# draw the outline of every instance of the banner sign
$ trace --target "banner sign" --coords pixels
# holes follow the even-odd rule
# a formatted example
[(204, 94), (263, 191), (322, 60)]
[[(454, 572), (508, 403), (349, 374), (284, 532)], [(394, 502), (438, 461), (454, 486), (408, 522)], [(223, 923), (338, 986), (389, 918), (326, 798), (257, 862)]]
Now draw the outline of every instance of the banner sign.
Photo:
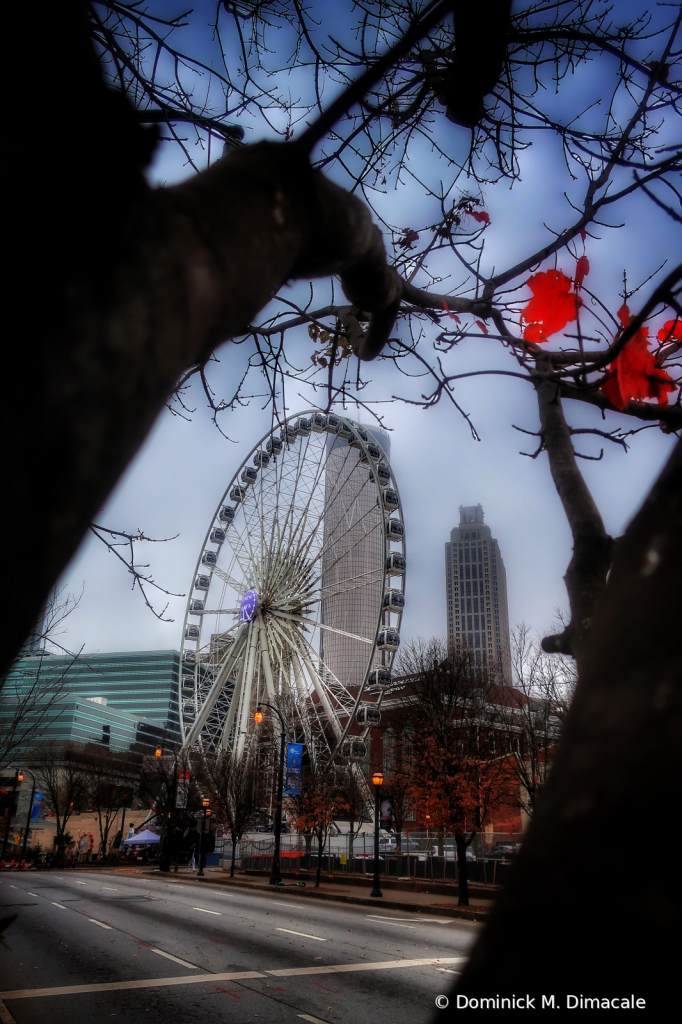
[(176, 794), (176, 808), (183, 809), (187, 807), (187, 802), (190, 779), (190, 770), (179, 770), (178, 774)]
[(285, 794), (295, 796), (300, 795), (301, 783), (301, 767), (303, 744), (295, 743), (289, 743), (287, 750), (286, 777)]
[(393, 815), (393, 802), (391, 797), (381, 798), (380, 813), (380, 827), (389, 830), (391, 826)]
[(44, 794), (41, 792), (36, 792), (34, 795), (33, 802), (31, 807), (30, 822), (35, 822), (39, 820), (41, 806)]

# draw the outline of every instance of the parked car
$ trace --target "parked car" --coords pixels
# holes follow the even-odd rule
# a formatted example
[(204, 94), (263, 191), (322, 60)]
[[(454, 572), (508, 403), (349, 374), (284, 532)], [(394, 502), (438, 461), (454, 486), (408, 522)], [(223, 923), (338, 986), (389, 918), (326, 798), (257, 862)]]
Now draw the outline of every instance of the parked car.
[[(443, 855), (445, 860), (455, 860), (457, 856), (456, 844), (452, 843), (445, 843), (443, 846)], [(471, 846), (466, 846), (466, 860), (474, 863), (477, 859), (471, 847)], [(432, 852), (433, 856), (439, 856), (438, 843), (432, 846)]]
[(518, 852), (521, 846), (521, 842), (513, 842), (498, 842), (485, 857), (489, 860), (511, 860)]

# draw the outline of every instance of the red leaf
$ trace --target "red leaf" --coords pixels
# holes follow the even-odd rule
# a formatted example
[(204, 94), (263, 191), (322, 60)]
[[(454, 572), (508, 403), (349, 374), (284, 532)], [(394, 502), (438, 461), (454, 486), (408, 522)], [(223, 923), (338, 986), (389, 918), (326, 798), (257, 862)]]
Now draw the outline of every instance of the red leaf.
[(486, 224), (486, 225), (490, 223), (490, 218), (488, 213), (484, 212), (471, 211), (471, 215), (477, 222)]
[(627, 327), (631, 319), (629, 309), (627, 304), (623, 304), (617, 312), (617, 315), (621, 322), (624, 327)]
[(488, 330), (486, 326), (482, 321), (478, 320), (477, 319), (476, 324), (482, 332), (486, 335), (488, 335)]
[(580, 231), (580, 235), (583, 242), (584, 243), (586, 239), (586, 233), (585, 229), (581, 229)]
[(545, 342), (549, 336), (562, 330), (569, 321), (575, 321), (578, 307), (582, 302), (571, 290), (571, 280), (559, 270), (550, 270), (533, 275), (527, 282), (534, 296), (522, 312), (522, 318), (528, 325), (524, 331), (524, 338), (529, 341), (540, 343)]
[(672, 320), (665, 322), (663, 328), (659, 331), (657, 336), (659, 341), (664, 342), (668, 342), (674, 340), (682, 340), (682, 322), (679, 318), (674, 321)]
[(588, 258), (584, 255), (578, 259), (576, 268), (575, 281), (575, 286), (576, 290), (582, 287), (584, 279), (589, 273), (590, 267)]
[(461, 323), (460, 318), (454, 313), (450, 311), (447, 301), (444, 298), (443, 303), (444, 310), (447, 312), (449, 317), (454, 320), (459, 324)]
[[(668, 375), (657, 363), (653, 352), (649, 349), (648, 328), (642, 327), (627, 342), (622, 350), (609, 366), (610, 376), (601, 384), (601, 390), (617, 409), (624, 409), (631, 400), (641, 400), (654, 397), (660, 405), (666, 405), (668, 401), (668, 393), (675, 390), (676, 385)], [(628, 307), (624, 304), (619, 310), (617, 315), (626, 328), (631, 319)]]

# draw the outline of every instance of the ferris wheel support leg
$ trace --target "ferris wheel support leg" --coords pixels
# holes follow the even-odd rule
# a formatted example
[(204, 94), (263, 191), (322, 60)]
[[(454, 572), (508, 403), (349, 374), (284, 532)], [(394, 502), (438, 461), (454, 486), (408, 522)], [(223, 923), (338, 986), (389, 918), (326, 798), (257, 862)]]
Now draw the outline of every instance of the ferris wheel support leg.
[(302, 652), (301, 656), (305, 662), (316, 692), (337, 740), (341, 738), (342, 729), (328, 699), (324, 686), (312, 664), (306, 654)]
[(252, 620), (249, 631), (249, 647), (248, 660), (242, 695), (242, 701), (236, 753), (239, 760), (242, 756), (248, 731), (250, 705), (256, 654), (258, 643), (258, 631)]
[(263, 618), (259, 614), (259, 632), (261, 652), (261, 662), (265, 679), (267, 692), (269, 700), (274, 700), (276, 695), (275, 690), (266, 628)]
[(228, 678), (241, 654), (242, 648), (245, 642), (245, 631), (241, 629), (207, 697), (195, 722), (185, 738), (182, 749), (191, 749), (199, 738), (202, 730)]

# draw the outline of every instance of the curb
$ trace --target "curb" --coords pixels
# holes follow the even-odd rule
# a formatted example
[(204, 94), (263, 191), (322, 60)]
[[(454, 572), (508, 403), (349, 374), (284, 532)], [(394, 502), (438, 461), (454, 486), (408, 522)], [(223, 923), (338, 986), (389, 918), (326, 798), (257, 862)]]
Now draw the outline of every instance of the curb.
[[(444, 907), (416, 904), (384, 899), (380, 900), (337, 893), (330, 893), (297, 888), (286, 896), (290, 896), (371, 907), (381, 906), (388, 909), (414, 913), (421, 913), (441, 917), (448, 917), (476, 922), (488, 920), (490, 912), (486, 909), (477, 910), (472, 908)], [(278, 886), (262, 885), (239, 881), (208, 878), (179, 878), (173, 874), (173, 881), (183, 883), (188, 882), (219, 886), (229, 888), (234, 887), (255, 891), (281, 894), (286, 888), (295, 888), (291, 886)], [(156, 872), (144, 872), (144, 875), (165, 878), (158, 871)]]

